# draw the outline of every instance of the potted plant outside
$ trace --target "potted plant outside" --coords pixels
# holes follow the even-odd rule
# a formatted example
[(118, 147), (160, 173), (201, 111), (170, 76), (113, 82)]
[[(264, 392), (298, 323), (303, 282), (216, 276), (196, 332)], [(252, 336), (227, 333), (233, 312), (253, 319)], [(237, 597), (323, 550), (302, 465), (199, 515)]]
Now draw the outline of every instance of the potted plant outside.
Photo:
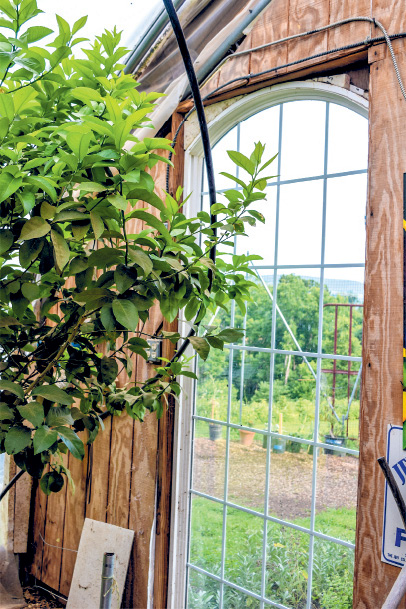
[[(257, 422), (257, 413), (255, 405), (245, 405), (242, 414), (241, 425), (244, 425), (246, 427), (254, 427)], [(240, 439), (240, 443), (245, 446), (251, 446), (256, 432), (244, 429), (239, 429)]]

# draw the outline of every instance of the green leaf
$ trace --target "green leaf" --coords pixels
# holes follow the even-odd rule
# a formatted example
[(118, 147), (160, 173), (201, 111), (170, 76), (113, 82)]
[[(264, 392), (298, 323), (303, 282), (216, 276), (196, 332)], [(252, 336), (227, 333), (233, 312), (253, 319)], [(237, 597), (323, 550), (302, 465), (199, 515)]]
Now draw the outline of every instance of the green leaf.
[(99, 239), (103, 233), (105, 228), (104, 223), (99, 213), (92, 211), (90, 213), (90, 217), (91, 223), (95, 238)]
[(31, 442), (31, 430), (27, 427), (18, 425), (10, 428), (7, 433), (4, 444), (6, 452), (10, 455), (18, 453), (25, 449)]
[(103, 357), (100, 362), (100, 380), (107, 385), (111, 384), (116, 380), (118, 373), (118, 365), (115, 359), (107, 357)]
[(0, 402), (0, 421), (6, 420), (10, 420), (10, 421), (14, 420), (14, 413), (12, 409), (5, 403), (4, 402)]
[(9, 316), (3, 316), (5, 317), (0, 317), (0, 328), (9, 327), (7, 326), (14, 325), (21, 325), (21, 321), (20, 323), (15, 317)]
[(53, 33), (53, 30), (49, 28), (41, 26), (32, 26), (25, 31), (20, 37), (22, 41), (29, 44), (38, 41), (47, 36)]
[(26, 178), (27, 183), (31, 184), (44, 192), (50, 197), (53, 202), (56, 202), (57, 198), (56, 190), (49, 179), (44, 177), (37, 177), (39, 176), (34, 177), (30, 176), (30, 177)]
[(0, 11), (2, 12), (12, 19), (16, 19), (16, 10), (9, 0), (0, 0)]
[(204, 360), (206, 360), (209, 354), (210, 350), (210, 346), (205, 338), (201, 337), (191, 336), (189, 340), (193, 347), (200, 357)]
[(211, 347), (214, 347), (212, 348), (223, 350), (224, 346), (224, 341), (219, 338), (216, 336), (207, 336), (206, 338)]
[(60, 491), (64, 485), (64, 480), (63, 476), (59, 473), (55, 471), (51, 471), (46, 473), (40, 480), (40, 487), (44, 494), (49, 495), (53, 492), (55, 493)]
[(40, 294), (40, 289), (38, 285), (31, 283), (25, 282), (27, 283), (23, 283), (21, 287), (21, 291), (24, 297), (28, 299), (29, 301), (33, 301), (39, 298)]
[(108, 197), (107, 198), (108, 201), (116, 208), (121, 210), (125, 212), (126, 211), (128, 206), (128, 202), (127, 199), (120, 195), (116, 194)]
[(130, 301), (121, 299), (113, 300), (112, 308), (113, 306), (113, 313), (117, 321), (124, 327), (129, 330), (135, 331), (139, 320), (138, 312), (134, 304)]
[(65, 406), (56, 406), (50, 408), (45, 421), (49, 427), (57, 427), (65, 425), (73, 425), (74, 421), (71, 413), (71, 409)]
[(244, 332), (236, 329), (231, 328), (227, 328), (218, 333), (216, 336), (225, 342), (229, 342), (230, 343), (235, 342), (240, 339), (244, 336)]
[(22, 184), (22, 178), (16, 178), (8, 172), (4, 171), (0, 175), (0, 203), (8, 198), (18, 190)]
[(67, 135), (66, 140), (68, 145), (72, 151), (78, 159), (80, 163), (86, 155), (88, 151), (93, 134), (90, 130), (88, 133), (75, 132), (71, 132)]
[(57, 431), (60, 437), (69, 450), (75, 458), (82, 460), (84, 456), (84, 448), (83, 443), (77, 435), (73, 430), (67, 427), (57, 427), (55, 430)]
[(127, 199), (135, 199), (143, 201), (151, 205), (156, 208), (165, 213), (167, 211), (165, 206), (160, 197), (153, 192), (149, 192), (148, 190), (142, 189), (132, 189), (127, 195)]
[(1, 255), (9, 250), (12, 245), (13, 245), (14, 239), (13, 233), (9, 230), (7, 229), (3, 229), (5, 230), (0, 230), (0, 255)]
[(51, 238), (54, 249), (54, 255), (56, 264), (61, 272), (68, 262), (70, 253), (69, 247), (63, 236), (55, 230), (51, 230)]
[(165, 238), (168, 243), (172, 243), (172, 238), (169, 232), (163, 223), (157, 218), (151, 214), (143, 210), (136, 210), (131, 213), (131, 217), (140, 219), (146, 222), (150, 226), (154, 228)]
[(35, 426), (33, 427), (38, 427), (42, 425), (44, 418), (44, 410), (43, 405), (37, 402), (31, 402), (26, 405), (16, 407), (23, 418), (27, 420)]
[(4, 93), (0, 93), (0, 112), (1, 116), (5, 117), (11, 122), (14, 118), (15, 114), (13, 98), (12, 95), (8, 95)]
[(147, 253), (144, 252), (144, 250), (131, 248), (130, 257), (132, 261), (143, 269), (145, 276), (149, 275), (153, 269), (153, 264)]
[(83, 28), (87, 21), (88, 17), (89, 16), (84, 16), (80, 18), (74, 23), (74, 24), (72, 28), (72, 36), (76, 34), (79, 30)]
[(42, 385), (33, 389), (32, 393), (33, 397), (38, 395), (48, 400), (64, 405), (70, 405), (74, 403), (74, 399), (63, 390), (54, 385)]
[(244, 169), (252, 176), (254, 175), (255, 171), (255, 165), (251, 160), (241, 153), (236, 151), (226, 151), (231, 160), (238, 166)]
[(102, 192), (108, 189), (109, 188), (101, 184), (93, 182), (82, 182), (79, 186), (80, 191), (83, 192)]
[(112, 331), (115, 329), (116, 325), (115, 319), (112, 312), (112, 308), (111, 305), (106, 305), (101, 308), (100, 313), (100, 318), (102, 323), (104, 327), (107, 331)]
[(47, 426), (43, 424), (35, 433), (33, 442), (34, 448), (34, 455), (45, 451), (51, 447), (58, 439), (58, 435), (56, 431), (51, 429)]
[(116, 284), (117, 289), (120, 294), (125, 292), (128, 289), (135, 283), (137, 278), (137, 274), (136, 270), (130, 267), (123, 265), (118, 265), (114, 273), (114, 280)]
[(49, 233), (51, 227), (49, 223), (42, 218), (38, 216), (34, 216), (25, 223), (21, 231), (19, 239), (22, 240), (30, 240), (36, 238), (42, 237)]
[(56, 213), (57, 209), (57, 208), (51, 205), (46, 201), (43, 201), (40, 208), (40, 216), (46, 220), (53, 219)]
[(24, 399), (24, 392), (22, 387), (16, 383), (10, 381), (4, 380), (0, 380), (0, 390), (4, 390), (9, 392), (15, 395), (21, 399)]

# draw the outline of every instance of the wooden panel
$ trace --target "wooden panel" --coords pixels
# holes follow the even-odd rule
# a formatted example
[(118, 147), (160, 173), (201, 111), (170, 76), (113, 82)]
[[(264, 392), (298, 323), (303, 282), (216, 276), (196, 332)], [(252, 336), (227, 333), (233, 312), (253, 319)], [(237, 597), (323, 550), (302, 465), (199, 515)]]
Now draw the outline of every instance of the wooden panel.
[[(388, 0), (371, 0), (372, 8), (372, 16), (379, 20), (387, 30), (389, 34), (404, 32), (406, 29), (406, 12), (403, 2), (395, 2)], [(381, 35), (381, 31), (375, 28), (375, 35)]]
[[(44, 537), (45, 541), (43, 549), (43, 558), (41, 576), (41, 580), (50, 587), (55, 589), (59, 589), (60, 576), (62, 556), (62, 550), (51, 546), (61, 547), (63, 543), (64, 517), (65, 513), (66, 483), (60, 493), (51, 493), (47, 499), (46, 511), (45, 532)], [(40, 494), (43, 491), (39, 490)]]
[(32, 545), (31, 549), (32, 553), (32, 562), (30, 571), (35, 578), (41, 580), (42, 567), (43, 551), (44, 546), (42, 536), (44, 539), (45, 532), (46, 510), (47, 496), (39, 490), (37, 481), (36, 483), (35, 482), (36, 487), (33, 520)]
[[(81, 461), (74, 458), (70, 453), (68, 459), (68, 466), (72, 476), (75, 486), (75, 490), (73, 493), (70, 485), (67, 489), (65, 511), (63, 542), (60, 544), (68, 550), (63, 551), (59, 591), (63, 594), (68, 596), (72, 577), (77, 555), (73, 550), (77, 550), (78, 548), (84, 522), (85, 508), (86, 474), (87, 469), (88, 449), (85, 447), (85, 458)], [(86, 441), (87, 432), (82, 432), (78, 434), (82, 441)]]
[[(367, 237), (363, 353), (363, 387), (361, 407), (361, 430), (358, 510), (355, 564), (355, 589), (354, 606), (358, 609), (374, 609), (381, 606), (400, 570), (382, 563), (380, 559), (381, 551), (384, 487), (384, 479), (376, 460), (386, 452), (387, 423), (401, 424), (402, 417), (402, 361), (403, 297), (402, 274), (403, 262), (402, 229), (403, 173), (406, 169), (406, 104), (401, 96), (390, 57), (371, 64), (370, 75), (371, 104), (370, 109), (369, 193), (367, 211)], [(401, 74), (406, 72), (406, 54), (397, 53)], [(406, 607), (404, 599), (400, 606)]]
[[(312, 3), (307, 0), (290, 0), (289, 5), (289, 35), (293, 35), (312, 30), (329, 23), (329, 0), (312, 0)], [(318, 53), (327, 50), (327, 31), (322, 33), (314, 34), (288, 43), (288, 62), (292, 62)]]
[(90, 449), (91, 466), (90, 477), (90, 485), (87, 490), (87, 494), (85, 510), (86, 517), (106, 523), (108, 494), (108, 478), (107, 473), (109, 469), (111, 436), (112, 420), (110, 417), (104, 420), (104, 430), (100, 431)]
[(28, 535), (28, 531), (30, 515), (30, 506), (32, 486), (32, 478), (25, 473), (18, 481), (15, 490), (14, 521), (19, 525), (14, 527), (14, 532), (13, 549), (14, 553), (27, 553)]
[[(289, 14), (288, 11), (289, 3), (285, 0), (272, 0), (269, 7), (260, 17), (256, 22), (252, 30), (252, 47), (256, 47), (264, 44), (273, 41), (286, 37), (288, 33)], [(283, 64), (287, 64), (287, 43), (282, 43), (251, 54), (251, 72), (256, 73)], [(282, 72), (287, 72), (285, 67)]]
[[(329, 30), (328, 35), (328, 49), (335, 48), (361, 41), (371, 34), (372, 29), (371, 24), (358, 22), (354, 22)], [(356, 4), (353, 0), (330, 0), (330, 18), (329, 22), (333, 23), (350, 17), (361, 16), (371, 17), (371, 4), (370, 0), (357, 0)]]

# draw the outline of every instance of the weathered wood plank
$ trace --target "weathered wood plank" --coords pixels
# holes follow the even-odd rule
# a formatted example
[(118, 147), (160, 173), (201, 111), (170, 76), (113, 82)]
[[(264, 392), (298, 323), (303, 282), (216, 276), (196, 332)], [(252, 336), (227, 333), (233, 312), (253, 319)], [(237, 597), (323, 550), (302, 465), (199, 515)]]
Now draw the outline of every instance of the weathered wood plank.
[(110, 451), (112, 424), (111, 416), (104, 420), (104, 425), (105, 429), (100, 431), (90, 449), (89, 457), (91, 461), (89, 484), (87, 492), (85, 511), (86, 517), (106, 523), (108, 496), (108, 476), (110, 456)]
[[(252, 48), (280, 39), (285, 38), (288, 34), (289, 14), (288, 9), (290, 4), (285, 0), (272, 0), (267, 10), (263, 12), (257, 21), (256, 21), (251, 33)], [(287, 43), (282, 43), (262, 50), (251, 53), (251, 72), (255, 73), (287, 63), (287, 52), (288, 50)], [(285, 68), (282, 73), (287, 71)]]
[[(312, 30), (325, 25), (329, 24), (329, 0), (314, 0), (310, 3), (309, 0), (290, 0), (289, 5), (289, 24), (288, 35), (293, 35)], [(288, 62), (292, 62), (318, 53), (327, 50), (327, 32), (322, 32), (288, 42)]]
[[(44, 537), (45, 541), (43, 549), (43, 556), (41, 576), (41, 580), (50, 587), (57, 590), (59, 589), (60, 576), (62, 557), (62, 550), (56, 548), (51, 546), (63, 546), (63, 540), (66, 492), (66, 483), (60, 493), (52, 493), (47, 497), (45, 526)], [(39, 488), (37, 493), (43, 493)]]
[(27, 553), (30, 513), (30, 506), (32, 490), (32, 478), (25, 473), (18, 481), (16, 485), (15, 492), (14, 517), (14, 523), (18, 523), (18, 525), (14, 527), (14, 534), (13, 549), (14, 553)]
[[(328, 49), (340, 47), (360, 41), (371, 35), (372, 29), (369, 23), (355, 22), (339, 26), (328, 31)], [(351, 0), (330, 0), (330, 17), (329, 22), (334, 23), (347, 18), (359, 16), (371, 17), (371, 5), (370, 0), (359, 0), (355, 3)]]
[[(85, 457), (82, 461), (74, 458), (70, 453), (68, 459), (68, 465), (75, 487), (75, 492), (68, 486), (66, 494), (64, 530), (62, 546), (67, 549), (63, 551), (62, 556), (61, 573), (59, 591), (68, 597), (72, 577), (77, 555), (74, 550), (78, 549), (84, 521), (85, 509), (86, 473), (87, 469), (88, 449), (85, 447)], [(77, 435), (86, 443), (87, 432), (81, 432)]]
[[(384, 492), (384, 480), (376, 460), (386, 452), (387, 423), (401, 424), (402, 418), (402, 376), (403, 284), (402, 210), (403, 196), (402, 188), (403, 174), (406, 169), (406, 104), (401, 95), (390, 58), (386, 53), (385, 58), (372, 64), (370, 71), (370, 92), (371, 96), (370, 115), (369, 188), (367, 212), (367, 233), (363, 349), (363, 370), (361, 408), (361, 428), (358, 510), (355, 563), (355, 587), (354, 606), (358, 609), (374, 609), (381, 606), (396, 578), (399, 570), (381, 562), (382, 521)], [(401, 73), (406, 71), (406, 54), (398, 52), (397, 56)], [(401, 608), (406, 607), (406, 601), (402, 601)]]

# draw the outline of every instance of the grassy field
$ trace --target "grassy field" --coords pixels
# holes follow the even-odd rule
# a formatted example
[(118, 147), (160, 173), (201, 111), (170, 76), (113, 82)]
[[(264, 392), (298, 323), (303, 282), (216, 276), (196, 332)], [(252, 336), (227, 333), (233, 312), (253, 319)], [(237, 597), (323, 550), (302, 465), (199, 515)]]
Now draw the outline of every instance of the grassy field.
[[(309, 535), (270, 521), (267, 525), (266, 598), (296, 609), (301, 609), (306, 603), (308, 580)], [(261, 590), (262, 552), (264, 528), (263, 519), (239, 510), (227, 508), (227, 517), (225, 555), (225, 577), (228, 581), (259, 594)], [(315, 538), (314, 548), (312, 604), (313, 609), (350, 609), (352, 605), (353, 550)], [(194, 497), (192, 503), (192, 518), (191, 563), (216, 575), (220, 574), (222, 547), (223, 505), (198, 497)], [(342, 508), (320, 512), (317, 517), (317, 530), (351, 542), (355, 523), (355, 509)], [(219, 586), (214, 580), (191, 571), (189, 583), (189, 609), (217, 609), (219, 598)], [(256, 608), (260, 606), (256, 600), (225, 586), (224, 606), (228, 609)], [(310, 518), (298, 518), (293, 523), (309, 528)]]

